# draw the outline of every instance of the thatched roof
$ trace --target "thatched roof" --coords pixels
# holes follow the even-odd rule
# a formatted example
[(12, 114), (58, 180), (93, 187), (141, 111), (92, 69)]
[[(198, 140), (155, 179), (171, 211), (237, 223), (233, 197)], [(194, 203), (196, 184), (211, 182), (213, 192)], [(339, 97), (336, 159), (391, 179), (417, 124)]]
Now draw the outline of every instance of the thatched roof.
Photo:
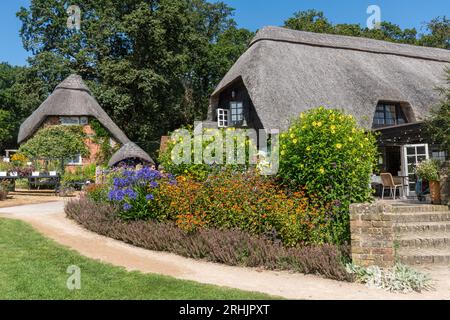
[(421, 47), (387, 42), (363, 38), (302, 32), (276, 27), (266, 27), (259, 31), (248, 49), (239, 59), (220, 83), (211, 98), (211, 104), (208, 118), (212, 121), (221, 92), (237, 81), (243, 81), (263, 125), (267, 129), (272, 128), (287, 129), (290, 118), (298, 116), (300, 112), (320, 106), (343, 109), (357, 118), (360, 124), (367, 128), (371, 128), (376, 106), (379, 100), (410, 103), (416, 121), (423, 120), (429, 113), (430, 108), (438, 102), (440, 97), (435, 87), (446, 85), (444, 69), (450, 63), (450, 50)]
[(71, 75), (57, 86), (53, 93), (49, 96), (33, 114), (23, 122), (20, 128), (18, 139), (19, 144), (30, 138), (40, 127), (47, 117), (52, 116), (90, 116), (95, 118), (111, 133), (113, 137), (124, 145), (130, 141), (122, 131), (111, 119), (100, 106), (80, 76), (76, 75)]
[(108, 164), (108, 166), (112, 167), (118, 164), (123, 161), (130, 159), (138, 159), (153, 164), (155, 163), (151, 157), (143, 150), (138, 146), (132, 142), (128, 142), (130, 143), (125, 144), (121, 149), (114, 154)]

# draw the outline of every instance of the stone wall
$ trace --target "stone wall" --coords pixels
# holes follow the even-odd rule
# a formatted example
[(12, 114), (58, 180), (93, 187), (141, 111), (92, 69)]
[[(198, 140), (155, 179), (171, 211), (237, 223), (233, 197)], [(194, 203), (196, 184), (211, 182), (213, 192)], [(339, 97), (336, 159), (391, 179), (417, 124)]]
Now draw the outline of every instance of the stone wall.
[(381, 267), (389, 267), (394, 265), (394, 231), (392, 217), (389, 213), (386, 213), (387, 209), (383, 204), (377, 203), (375, 204), (358, 204), (350, 206), (351, 239), (352, 257), (354, 263), (363, 266), (377, 265)]

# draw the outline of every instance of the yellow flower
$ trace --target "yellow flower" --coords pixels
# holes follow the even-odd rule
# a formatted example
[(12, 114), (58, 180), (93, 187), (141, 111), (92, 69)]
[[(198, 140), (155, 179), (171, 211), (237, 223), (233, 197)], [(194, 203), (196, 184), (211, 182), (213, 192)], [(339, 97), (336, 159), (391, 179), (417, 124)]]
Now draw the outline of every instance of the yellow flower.
[(306, 124), (305, 126), (302, 127), (302, 130), (306, 130), (307, 128)]
[(300, 116), (301, 119), (304, 119), (305, 116), (304, 113), (301, 113)]
[(284, 156), (285, 155), (285, 151), (283, 151), (285, 150), (281, 151), (281, 155)]
[(317, 126), (317, 122), (314, 121), (312, 124), (315, 128)]
[(368, 142), (369, 142), (369, 140), (366, 136), (365, 141)]
[(284, 132), (281, 136), (282, 138), (286, 138), (286, 134)]
[(353, 142), (353, 138), (351, 137), (350, 136), (348, 140), (350, 141), (348, 142)]
[(311, 147), (309, 145), (306, 149), (307, 151), (311, 151)]
[(337, 126), (333, 125), (330, 127), (333, 132), (336, 128), (336, 127)]
[(323, 175), (325, 173), (325, 169), (323, 168), (322, 168), (318, 171)]
[(298, 142), (297, 138), (296, 140), (295, 138), (293, 141), (294, 144), (297, 144)]
[(343, 145), (339, 143), (339, 144), (336, 145), (337, 150), (338, 149), (342, 149)]
[(331, 133), (334, 134), (337, 132), (334, 130), (332, 130)]
[(296, 137), (294, 136), (296, 135), (292, 134), (290, 135), (291, 139), (294, 139)]
[(317, 125), (319, 127), (323, 126), (322, 125), (322, 122), (318, 122)]
[(282, 148), (285, 149), (288, 147), (286, 145), (282, 145)]
[(356, 133), (357, 132), (356, 128), (353, 128), (352, 131), (352, 133)]

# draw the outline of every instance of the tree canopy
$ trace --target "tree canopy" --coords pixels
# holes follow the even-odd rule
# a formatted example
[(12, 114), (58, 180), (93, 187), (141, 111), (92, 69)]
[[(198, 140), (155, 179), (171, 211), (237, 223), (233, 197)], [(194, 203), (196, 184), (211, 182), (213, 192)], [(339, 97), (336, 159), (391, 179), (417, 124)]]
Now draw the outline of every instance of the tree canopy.
[(286, 20), (284, 26), (291, 29), (320, 33), (324, 33), (371, 38), (381, 40), (401, 43), (450, 49), (450, 20), (445, 16), (436, 18), (425, 24), (425, 33), (419, 33), (415, 28), (409, 29), (402, 29), (397, 25), (387, 21), (381, 22), (380, 29), (370, 29), (357, 24), (334, 24), (328, 20), (322, 11), (312, 10), (296, 12), (293, 16)]

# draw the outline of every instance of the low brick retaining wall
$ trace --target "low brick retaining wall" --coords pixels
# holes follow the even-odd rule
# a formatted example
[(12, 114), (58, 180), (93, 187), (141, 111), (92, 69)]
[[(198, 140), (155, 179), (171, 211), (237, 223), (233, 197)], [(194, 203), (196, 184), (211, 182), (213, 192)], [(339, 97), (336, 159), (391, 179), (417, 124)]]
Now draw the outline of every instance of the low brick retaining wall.
[(352, 257), (354, 263), (363, 266), (377, 265), (381, 267), (388, 267), (394, 265), (394, 232), (392, 216), (390, 213), (386, 212), (390, 206), (374, 203), (376, 204), (358, 204), (350, 206), (351, 235)]

